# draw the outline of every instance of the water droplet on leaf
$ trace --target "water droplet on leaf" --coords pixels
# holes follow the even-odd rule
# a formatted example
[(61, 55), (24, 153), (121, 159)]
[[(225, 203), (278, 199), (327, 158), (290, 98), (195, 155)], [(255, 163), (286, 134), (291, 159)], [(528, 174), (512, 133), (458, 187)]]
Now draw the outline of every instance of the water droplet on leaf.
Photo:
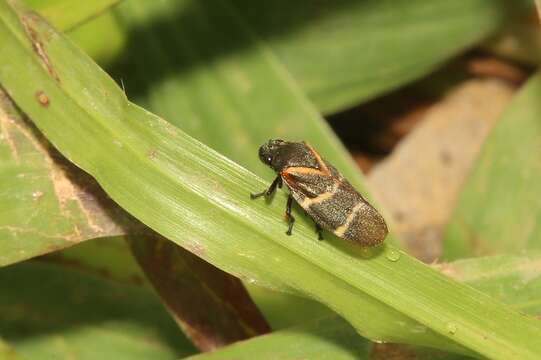
[(400, 252), (396, 250), (389, 250), (386, 254), (386, 258), (391, 261), (394, 262), (398, 261), (400, 258)]
[(447, 326), (447, 331), (452, 335), (454, 335), (456, 333), (457, 329), (457, 325), (453, 323), (448, 323)]

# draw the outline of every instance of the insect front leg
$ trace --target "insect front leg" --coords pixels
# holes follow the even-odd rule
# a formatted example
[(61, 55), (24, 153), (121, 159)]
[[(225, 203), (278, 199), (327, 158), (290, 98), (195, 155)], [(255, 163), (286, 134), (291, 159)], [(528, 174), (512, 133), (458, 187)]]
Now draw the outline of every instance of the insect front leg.
[(259, 193), (251, 193), (250, 195), (251, 199), (255, 199), (259, 197), (263, 196), (267, 197), (271, 195), (275, 192), (277, 185), (280, 189), (282, 186), (282, 180), (280, 176), (281, 175), (278, 175), (267, 190), (265, 190)]
[(318, 240), (324, 240), (322, 232), (323, 230), (319, 224), (315, 223), (316, 232), (318, 235)]
[(287, 201), (286, 210), (286, 215), (289, 223), (288, 225), (288, 229), (286, 232), (287, 235), (291, 235), (292, 234), (292, 230), (295, 220), (295, 219), (291, 213), (293, 198), (290, 193)]

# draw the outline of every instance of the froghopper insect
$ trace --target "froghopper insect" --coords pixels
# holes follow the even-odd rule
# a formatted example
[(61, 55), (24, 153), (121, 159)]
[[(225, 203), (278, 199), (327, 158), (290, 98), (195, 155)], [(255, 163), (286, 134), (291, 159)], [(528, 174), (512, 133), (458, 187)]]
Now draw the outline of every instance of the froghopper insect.
[(252, 199), (263, 196), (268, 197), (274, 193), (277, 187), (281, 188), (284, 182), (290, 190), (286, 207), (286, 215), (289, 224), (286, 234), (291, 235), (295, 219), (291, 213), (292, 203), (294, 199), (315, 222), (319, 238), (323, 240), (322, 229), (332, 232), (337, 236), (363, 246), (376, 246), (383, 242), (388, 232), (387, 226), (384, 219), (372, 205), (368, 203), (338, 171), (321, 157), (311, 146), (304, 142), (291, 142), (275, 139), (262, 145), (259, 150), (259, 156), (262, 162), (271, 167), (278, 175), (267, 190), (254, 194), (250, 194)]

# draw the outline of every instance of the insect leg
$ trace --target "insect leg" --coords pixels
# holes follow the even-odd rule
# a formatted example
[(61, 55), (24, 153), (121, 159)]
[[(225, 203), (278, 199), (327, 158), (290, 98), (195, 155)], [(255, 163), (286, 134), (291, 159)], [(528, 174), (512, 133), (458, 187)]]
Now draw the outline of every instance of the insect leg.
[(316, 223), (315, 224), (316, 231), (318, 235), (318, 240), (324, 240), (322, 232), (323, 231), (320, 225)]
[(250, 195), (251, 199), (255, 199), (264, 195), (266, 197), (267, 197), (273, 194), (276, 189), (277, 186), (281, 188), (282, 186), (282, 180), (280, 176), (281, 175), (278, 175), (267, 190), (265, 190), (259, 193), (251, 193)]
[(292, 230), (295, 220), (295, 219), (291, 213), (293, 198), (290, 193), (287, 201), (286, 210), (286, 215), (289, 223), (288, 225), (288, 229), (286, 232), (287, 235), (291, 235), (292, 234)]

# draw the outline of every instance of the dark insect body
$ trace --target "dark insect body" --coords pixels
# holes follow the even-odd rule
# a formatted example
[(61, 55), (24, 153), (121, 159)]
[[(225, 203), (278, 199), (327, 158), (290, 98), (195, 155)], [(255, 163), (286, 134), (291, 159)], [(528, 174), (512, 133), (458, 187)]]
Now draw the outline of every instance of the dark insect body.
[(276, 189), (285, 183), (290, 190), (286, 208), (286, 213), (289, 223), (287, 234), (291, 235), (292, 230), (295, 219), (291, 214), (292, 199), (296, 201), (316, 223), (316, 230), (322, 240), (322, 228), (331, 232), (339, 237), (359, 244), (363, 246), (375, 246), (382, 243), (388, 232), (386, 224), (383, 218), (352, 186), (334, 167), (327, 162), (309, 145), (304, 142), (289, 142), (281, 140), (270, 140), (259, 148), (259, 154), (260, 160), (276, 171), (278, 175), (267, 190), (256, 194), (251, 194), (252, 200), (261, 196), (271, 196)]

